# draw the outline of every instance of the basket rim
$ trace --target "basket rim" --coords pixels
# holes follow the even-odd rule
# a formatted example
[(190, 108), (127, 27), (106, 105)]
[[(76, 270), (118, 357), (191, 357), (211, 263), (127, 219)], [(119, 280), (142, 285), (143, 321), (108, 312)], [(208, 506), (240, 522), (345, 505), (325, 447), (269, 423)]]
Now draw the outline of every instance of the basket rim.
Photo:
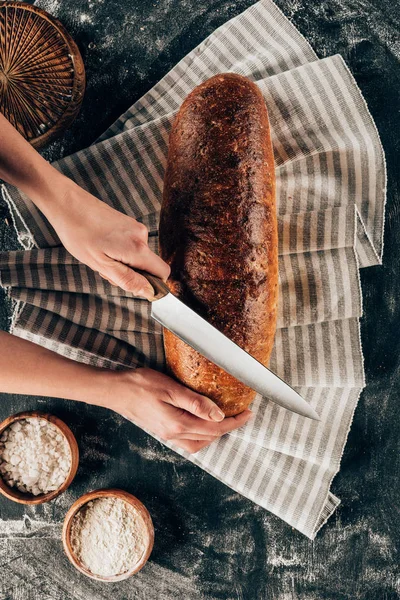
[(60, 21), (43, 9), (19, 0), (2, 0), (0, 3), (0, 10), (6, 9), (23, 10), (34, 13), (52, 25), (56, 30), (66, 44), (73, 68), (73, 81), (71, 97), (63, 113), (50, 129), (38, 136), (27, 140), (34, 148), (40, 148), (56, 138), (68, 128), (78, 115), (83, 99), (86, 86), (86, 77), (84, 63), (79, 48), (74, 40)]

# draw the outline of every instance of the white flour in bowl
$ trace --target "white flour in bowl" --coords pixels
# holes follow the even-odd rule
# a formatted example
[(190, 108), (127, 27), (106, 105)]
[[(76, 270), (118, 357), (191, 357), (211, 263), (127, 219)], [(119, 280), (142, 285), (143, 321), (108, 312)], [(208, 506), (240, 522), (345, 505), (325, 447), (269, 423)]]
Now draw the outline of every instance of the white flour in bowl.
[(104, 577), (114, 576), (133, 570), (145, 552), (146, 546), (146, 532), (144, 520), (138, 511), (132, 506), (120, 498), (111, 497), (93, 499), (85, 504), (74, 517), (71, 526), (70, 541), (74, 555), (91, 573)]
[(9, 487), (15, 487), (23, 493), (30, 493), (36, 496), (57, 490), (65, 481), (71, 468), (71, 454), (69, 445), (66, 437), (57, 427), (44, 418), (30, 417), (25, 419), (18, 420), (11, 424), (2, 434), (0, 438), (0, 475)]

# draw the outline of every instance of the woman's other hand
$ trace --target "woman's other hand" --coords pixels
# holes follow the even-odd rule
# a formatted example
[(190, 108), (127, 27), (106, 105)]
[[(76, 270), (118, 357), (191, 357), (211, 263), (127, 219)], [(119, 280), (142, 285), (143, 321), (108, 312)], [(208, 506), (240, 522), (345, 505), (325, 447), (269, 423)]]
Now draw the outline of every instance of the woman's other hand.
[(140, 368), (130, 371), (119, 371), (110, 373), (113, 392), (109, 396), (104, 405), (120, 414), (146, 430), (155, 434), (163, 440), (169, 440), (177, 446), (191, 453), (197, 452), (225, 434), (245, 425), (252, 415), (251, 411), (247, 410), (234, 417), (225, 417), (223, 413), (212, 400), (185, 387), (166, 375), (148, 368)]

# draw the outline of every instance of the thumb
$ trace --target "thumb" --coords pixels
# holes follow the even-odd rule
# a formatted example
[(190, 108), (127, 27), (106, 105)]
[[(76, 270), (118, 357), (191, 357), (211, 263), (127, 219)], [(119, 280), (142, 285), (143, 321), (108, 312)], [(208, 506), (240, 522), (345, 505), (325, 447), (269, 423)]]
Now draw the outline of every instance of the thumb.
[(175, 407), (183, 409), (201, 419), (220, 422), (225, 418), (225, 414), (223, 412), (212, 400), (207, 397), (192, 391), (180, 385), (183, 391), (180, 390), (175, 393), (175, 391), (169, 394), (170, 400), (170, 404), (174, 405)]
[(101, 267), (100, 276), (107, 280), (112, 284), (132, 293), (136, 296), (143, 297), (148, 299), (154, 296), (154, 290), (150, 283), (146, 279), (146, 278), (135, 271), (131, 268), (121, 262), (110, 260), (109, 263)]

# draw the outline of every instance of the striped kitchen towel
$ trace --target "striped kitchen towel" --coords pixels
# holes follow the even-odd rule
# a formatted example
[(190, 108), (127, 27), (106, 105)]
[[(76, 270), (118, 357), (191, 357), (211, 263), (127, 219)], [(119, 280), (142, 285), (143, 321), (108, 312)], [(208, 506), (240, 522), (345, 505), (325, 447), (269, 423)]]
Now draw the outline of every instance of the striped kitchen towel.
[[(365, 383), (359, 327), (362, 305), (358, 268), (381, 263), (386, 179), (384, 155), (376, 128), (354, 79), (339, 55), (319, 60), (308, 43), (270, 0), (262, 0), (215, 31), (112, 125), (94, 145), (54, 164), (58, 169), (105, 202), (143, 222), (149, 228), (151, 249), (157, 250), (158, 223), (170, 127), (179, 106), (192, 88), (217, 73), (231, 71), (250, 77), (260, 86), (269, 110), (276, 164), (279, 235), (280, 302), (277, 334), (270, 368), (298, 390), (322, 417), (318, 424), (282, 409), (265, 398), (257, 397), (252, 407), (257, 417), (239, 431), (232, 432), (194, 456), (176, 450), (207, 472), (276, 515), (312, 539), (340, 502), (329, 490), (338, 467), (359, 395)], [(3, 187), (3, 198), (8, 202), (23, 250), (0, 254), (1, 281), (16, 302), (12, 332), (79, 361), (112, 368), (146, 365), (161, 369), (165, 366), (161, 328), (150, 317), (150, 304), (115, 288), (70, 256), (61, 246), (52, 227), (30, 201), (15, 188)]]

